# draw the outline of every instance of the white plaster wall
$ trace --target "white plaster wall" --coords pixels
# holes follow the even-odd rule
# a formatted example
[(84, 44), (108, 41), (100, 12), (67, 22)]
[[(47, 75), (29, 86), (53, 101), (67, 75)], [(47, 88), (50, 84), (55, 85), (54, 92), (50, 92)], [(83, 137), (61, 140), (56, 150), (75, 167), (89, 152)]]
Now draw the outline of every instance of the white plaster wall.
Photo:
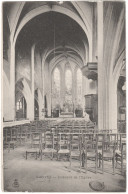
[(3, 116), (5, 121), (13, 119), (11, 117), (12, 107), (10, 99), (10, 90), (11, 92), (9, 82), (7, 77), (4, 71), (3, 73), (3, 93), (2, 97), (3, 103), (2, 102), (3, 106)]
[(8, 61), (4, 59), (3, 62), (3, 71), (2, 84), (3, 82), (2, 87), (3, 87), (2, 90), (3, 91), (2, 94), (2, 99), (3, 103), (2, 104), (3, 113), (2, 117), (3, 116), (5, 121), (10, 120), (12, 120), (12, 116), (11, 112), (12, 114), (13, 105), (11, 103), (10, 98), (11, 94), (10, 81), (9, 82), (10, 78), (10, 74), (9, 70), (10, 70)]

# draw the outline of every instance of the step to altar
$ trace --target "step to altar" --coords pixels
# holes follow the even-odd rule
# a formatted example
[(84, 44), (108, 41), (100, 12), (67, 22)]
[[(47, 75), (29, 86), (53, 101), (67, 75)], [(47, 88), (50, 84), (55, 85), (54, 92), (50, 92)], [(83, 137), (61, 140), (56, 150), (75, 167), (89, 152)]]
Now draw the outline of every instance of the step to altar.
[(72, 112), (64, 112), (60, 114), (59, 117), (62, 118), (73, 118), (74, 117), (74, 113)]

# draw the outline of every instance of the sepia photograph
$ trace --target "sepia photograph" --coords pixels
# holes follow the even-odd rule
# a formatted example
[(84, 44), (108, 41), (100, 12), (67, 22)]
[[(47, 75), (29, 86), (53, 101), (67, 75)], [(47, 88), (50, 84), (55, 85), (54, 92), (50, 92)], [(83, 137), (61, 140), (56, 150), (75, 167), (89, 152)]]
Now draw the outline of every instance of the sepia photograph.
[(2, 125), (1, 129), (2, 133), (1, 137), (2, 145), (2, 190), (5, 192), (126, 192), (126, 181), (127, 177), (126, 172), (126, 92), (126, 2), (122, 0), (116, 1), (112, 0), (108, 1), (102, 0), (64, 1), (2, 1), (2, 68), (1, 72), (2, 84)]

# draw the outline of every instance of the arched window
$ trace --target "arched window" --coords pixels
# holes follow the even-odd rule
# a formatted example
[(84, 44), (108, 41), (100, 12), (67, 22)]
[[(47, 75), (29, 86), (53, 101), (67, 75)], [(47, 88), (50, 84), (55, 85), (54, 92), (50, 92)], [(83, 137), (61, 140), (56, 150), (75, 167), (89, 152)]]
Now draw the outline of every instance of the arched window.
[(58, 97), (59, 95), (60, 97), (60, 72), (58, 68), (55, 68), (54, 73), (54, 86), (55, 92), (58, 92), (56, 93)]
[[(66, 103), (68, 107), (72, 106), (72, 73), (70, 69), (68, 68), (67, 67), (65, 74), (65, 103)], [(69, 109), (71, 109), (70, 107)]]
[(80, 106), (82, 103), (82, 73), (80, 69), (77, 69), (77, 76), (76, 74), (77, 78), (77, 102)]
[(60, 95), (60, 69), (59, 71), (58, 67), (56, 67), (53, 73), (52, 82), (52, 104), (54, 109), (58, 103), (59, 105), (58, 101), (59, 103)]
[(72, 89), (72, 73), (70, 69), (67, 69), (66, 72), (65, 78), (66, 90), (71, 91)]
[(22, 109), (22, 104), (21, 99), (19, 99), (16, 105), (17, 109), (18, 110)]

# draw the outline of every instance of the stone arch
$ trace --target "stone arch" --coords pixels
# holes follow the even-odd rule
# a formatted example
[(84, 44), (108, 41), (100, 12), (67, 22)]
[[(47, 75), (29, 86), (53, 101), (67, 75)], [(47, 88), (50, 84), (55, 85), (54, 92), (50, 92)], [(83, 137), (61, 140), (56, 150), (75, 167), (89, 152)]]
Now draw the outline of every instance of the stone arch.
[[(47, 49), (44, 53), (43, 58), (42, 56), (42, 61), (45, 62), (45, 61), (50, 54), (55, 51), (55, 53), (57, 49), (63, 49), (63, 47), (62, 46), (58, 46), (54, 49), (55, 48), (48, 49), (50, 50)], [(79, 56), (82, 62), (84, 63), (84, 58), (81, 54), (79, 50), (74, 48), (75, 47), (70, 46), (66, 46), (66, 48), (71, 49), (73, 52), (74, 50), (74, 54), (76, 52)], [(86, 50), (86, 46), (84, 43), (85, 48)], [(63, 55), (63, 52), (62, 53)]]
[[(56, 65), (62, 61), (65, 61), (66, 57), (65, 59), (65, 55), (64, 57), (63, 54), (62, 55), (57, 57), (56, 60), (57, 61), (52, 60), (49, 65), (52, 67), (50, 68), (51, 70), (52, 71)], [(72, 61), (81, 68), (82, 66), (82, 64), (80, 60), (78, 62), (78, 58), (76, 57), (73, 58), (72, 56), (68, 56), (69, 61)], [(61, 58), (61, 56), (62, 56), (62, 57)]]
[(109, 104), (109, 128), (117, 130), (117, 85), (120, 73), (121, 70), (124, 64), (123, 65), (123, 60), (125, 57), (125, 49), (120, 56), (115, 66), (113, 73), (111, 77), (111, 79), (109, 79), (109, 95), (110, 93), (109, 98), (109, 102), (108, 100)]
[(11, 32), (11, 36), (10, 39), (13, 40), (15, 33), (18, 21), (23, 8), (25, 4), (24, 0), (23, 2), (20, 3), (19, 8), (17, 12), (17, 17), (15, 19), (13, 23), (13, 28)]
[(20, 91), (22, 92), (24, 97), (25, 97), (27, 106), (27, 118), (31, 118), (31, 111), (35, 111), (33, 110), (31, 110), (31, 105), (32, 101), (31, 103), (32, 99), (32, 95), (29, 84), (28, 83), (25, 78), (22, 78), (16, 82), (16, 85), (19, 81), (20, 82), (23, 84), (23, 89)]

